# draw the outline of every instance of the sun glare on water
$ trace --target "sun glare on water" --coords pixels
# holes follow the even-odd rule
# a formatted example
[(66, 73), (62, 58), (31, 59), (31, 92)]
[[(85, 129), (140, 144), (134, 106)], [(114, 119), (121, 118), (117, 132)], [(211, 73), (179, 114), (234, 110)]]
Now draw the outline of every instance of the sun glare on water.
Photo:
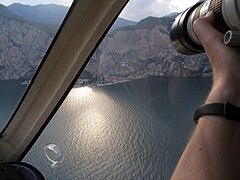
[(92, 92), (92, 88), (85, 86), (86, 87), (74, 88), (71, 90), (71, 94), (75, 95), (74, 96), (74, 97), (79, 98), (83, 98), (89, 96)]

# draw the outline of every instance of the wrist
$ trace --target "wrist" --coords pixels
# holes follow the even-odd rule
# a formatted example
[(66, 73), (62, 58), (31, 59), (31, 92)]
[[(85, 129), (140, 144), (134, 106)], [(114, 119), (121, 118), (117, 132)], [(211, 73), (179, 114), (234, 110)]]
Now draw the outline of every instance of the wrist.
[(240, 106), (240, 92), (239, 88), (240, 86), (236, 84), (231, 83), (231, 81), (227, 81), (226, 84), (224, 81), (220, 81), (218, 84), (215, 80), (215, 82), (205, 102), (206, 104), (211, 103), (221, 103), (230, 102), (235, 105), (238, 106)]

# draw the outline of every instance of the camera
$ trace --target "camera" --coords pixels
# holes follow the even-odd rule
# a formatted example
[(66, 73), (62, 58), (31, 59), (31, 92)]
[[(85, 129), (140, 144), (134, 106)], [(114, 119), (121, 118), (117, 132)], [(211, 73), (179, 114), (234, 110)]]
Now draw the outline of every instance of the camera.
[(224, 44), (232, 46), (240, 46), (240, 0), (201, 0), (191, 7), (187, 9), (176, 17), (174, 22), (171, 28), (170, 35), (171, 40), (175, 44), (177, 51), (181, 53), (186, 55), (190, 55), (204, 52), (204, 49), (193, 30), (193, 24), (195, 20), (206, 15), (208, 12), (213, 11), (215, 16), (216, 21), (215, 26), (219, 31), (225, 34), (224, 39)]

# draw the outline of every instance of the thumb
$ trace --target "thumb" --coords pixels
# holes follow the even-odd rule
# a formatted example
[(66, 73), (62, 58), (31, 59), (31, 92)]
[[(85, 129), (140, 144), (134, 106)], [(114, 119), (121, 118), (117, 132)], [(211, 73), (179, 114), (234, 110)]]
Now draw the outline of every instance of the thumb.
[[(204, 47), (204, 48), (207, 53), (211, 53), (214, 49), (212, 48), (218, 48), (223, 45), (223, 34), (216, 30), (213, 25), (215, 21), (215, 18), (213, 12), (209, 12), (206, 17), (200, 18), (195, 21), (193, 25), (194, 31), (196, 35)], [(214, 46), (212, 45), (214, 42)]]

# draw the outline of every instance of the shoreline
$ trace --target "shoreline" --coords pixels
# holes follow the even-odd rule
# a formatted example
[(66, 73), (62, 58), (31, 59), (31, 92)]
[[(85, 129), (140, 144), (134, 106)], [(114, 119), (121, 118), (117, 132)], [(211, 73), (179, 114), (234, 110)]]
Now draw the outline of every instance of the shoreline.
[[(186, 78), (199, 78), (208, 79), (212, 77), (213, 76), (194, 76), (182, 77), (178, 77), (160, 76), (145, 76), (147, 77), (142, 77), (131, 79), (127, 79), (114, 82), (101, 82), (86, 83), (82, 83), (76, 82), (73, 87), (74, 88), (84, 87), (86, 86), (95, 88), (96, 87), (110, 86), (113, 85), (125, 83), (142, 79), (153, 78), (175, 78), (173, 79), (181, 78), (179, 79)], [(0, 83), (17, 83), (21, 85), (29, 85), (31, 82), (31, 80), (23, 80), (25, 81), (19, 80), (0, 80)]]
[(96, 84), (98, 83), (81, 84), (76, 82), (74, 86), (73, 87), (73, 88), (77, 88), (86, 87), (86, 86), (92, 88), (108, 86), (120, 84), (129, 82), (143, 79), (152, 78), (172, 78), (176, 79), (191, 78), (189, 79), (195, 78), (208, 79), (212, 77), (213, 76), (197, 76), (181, 77), (177, 77), (161, 76), (149, 76), (147, 77), (142, 77), (129, 80), (124, 80), (116, 82), (110, 82), (102, 83)]

